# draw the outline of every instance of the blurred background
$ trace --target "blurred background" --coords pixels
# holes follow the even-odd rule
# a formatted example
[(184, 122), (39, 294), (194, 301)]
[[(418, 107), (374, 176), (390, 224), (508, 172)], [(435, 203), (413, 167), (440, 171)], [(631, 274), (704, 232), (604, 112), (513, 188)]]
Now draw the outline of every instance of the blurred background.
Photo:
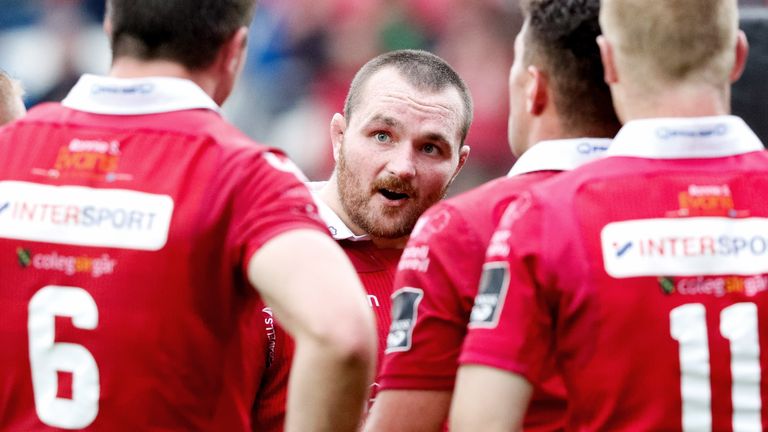
[[(468, 163), (452, 188), (452, 195), (507, 173), (514, 160), (507, 145), (507, 76), (513, 57), (513, 40), (522, 23), (517, 0), (261, 0), (250, 34), (248, 63), (236, 90), (224, 107), (226, 117), (255, 140), (284, 149), (312, 180), (322, 180), (329, 176), (333, 163), (328, 129), (332, 114), (341, 111), (348, 86), (355, 72), (369, 59), (382, 52), (404, 48), (426, 49), (446, 59), (469, 84), (475, 104), (475, 119), (467, 140), (472, 149)], [(105, 74), (110, 64), (109, 46), (101, 26), (105, 0), (0, 0), (0, 67), (22, 82), (28, 108), (44, 101), (60, 101), (83, 72)], [(734, 90), (734, 110), (746, 118), (768, 143), (768, 113), (763, 101), (768, 100), (765, 75), (768, 70), (768, 0), (741, 0), (743, 25), (747, 30), (752, 46), (747, 74)]]

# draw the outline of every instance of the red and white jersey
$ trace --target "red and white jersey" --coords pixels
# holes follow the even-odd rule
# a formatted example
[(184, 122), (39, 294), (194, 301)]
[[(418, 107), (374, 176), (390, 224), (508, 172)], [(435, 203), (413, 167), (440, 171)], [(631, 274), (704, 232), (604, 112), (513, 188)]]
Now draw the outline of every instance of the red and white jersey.
[(97, 430), (250, 430), (250, 418), (267, 352), (261, 300), (247, 280), (246, 265), (260, 246), (282, 232), (301, 228), (325, 231), (309, 193), (284, 157), (252, 142), (222, 119), (214, 102), (192, 82), (172, 78), (124, 79), (84, 76), (62, 104), (47, 104), (31, 110), (25, 118), (0, 130), (0, 260), (0, 341), (0, 430), (82, 429)]
[[(370, 400), (372, 404), (378, 391), (378, 373), (381, 368), (390, 323), (391, 297), (393, 287), (396, 268), (403, 250), (392, 248), (378, 248), (370, 239), (368, 235), (355, 235), (344, 223), (336, 213), (315, 194), (315, 199), (321, 216), (331, 234), (345, 252), (352, 263), (367, 293), (368, 302), (376, 318), (379, 346), (377, 362), (377, 378), (372, 386)], [(323, 187), (324, 182), (314, 182), (309, 184), (310, 190), (317, 191)]]
[[(433, 206), (420, 220), (409, 241), (399, 265), (393, 298), (393, 322), (389, 335), (389, 344), (381, 376), (382, 389), (431, 390), (453, 390), (459, 355), (477, 288), (488, 243), (502, 213), (515, 194), (564, 170), (572, 169), (603, 154), (610, 144), (610, 139), (580, 139), (539, 142), (520, 157), (507, 178), (497, 179), (478, 188)], [(565, 412), (564, 388), (560, 379), (554, 373), (535, 395), (526, 423), (527, 429), (552, 430), (562, 426)]]
[(523, 192), (507, 209), (490, 244), (461, 362), (485, 365), (517, 373), (535, 383), (546, 371), (542, 366), (555, 359), (561, 370), (570, 399), (568, 427), (573, 430), (763, 430), (768, 428), (768, 387), (762, 378), (768, 365), (764, 349), (768, 344), (768, 200), (763, 198), (768, 187), (768, 155), (753, 132), (736, 116), (700, 118), (654, 119), (628, 122), (615, 139), (606, 157)]

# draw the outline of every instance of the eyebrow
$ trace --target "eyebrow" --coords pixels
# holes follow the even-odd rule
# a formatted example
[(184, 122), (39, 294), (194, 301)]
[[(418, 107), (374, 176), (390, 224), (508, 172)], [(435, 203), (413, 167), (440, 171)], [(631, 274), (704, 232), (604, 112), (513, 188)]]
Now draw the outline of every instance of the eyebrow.
[(378, 113), (368, 121), (368, 125), (375, 123), (382, 123), (390, 127), (396, 128), (401, 127), (401, 122), (391, 117), (379, 114)]
[[(396, 119), (391, 117), (380, 114), (377, 114), (370, 119), (367, 123), (368, 126), (378, 123), (382, 123), (389, 127), (397, 129), (398, 128), (402, 128), (402, 123)], [(423, 136), (424, 140), (437, 142), (445, 144), (451, 154), (454, 151), (450, 141), (443, 134), (436, 132), (431, 132)]]
[(450, 141), (443, 135), (439, 133), (429, 133), (424, 137), (428, 140), (431, 141), (435, 141), (442, 142), (450, 146)]

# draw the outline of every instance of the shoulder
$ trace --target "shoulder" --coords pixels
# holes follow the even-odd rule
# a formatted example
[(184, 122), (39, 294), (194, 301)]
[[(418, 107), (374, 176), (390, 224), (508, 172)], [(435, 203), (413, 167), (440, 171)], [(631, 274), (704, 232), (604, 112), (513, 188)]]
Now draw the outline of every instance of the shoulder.
[(486, 208), (489, 202), (499, 199), (499, 194), (507, 190), (518, 182), (517, 177), (504, 177), (502, 178), (494, 179), (475, 188), (448, 199), (442, 203), (446, 206), (455, 209), (455, 211), (466, 214), (471, 213), (477, 209), (479, 205)]
[(476, 188), (446, 200), (433, 207), (424, 215), (435, 215), (430, 218), (439, 220), (438, 216), (442, 214), (442, 218), (446, 219), (450, 218), (450, 222), (456, 225), (463, 224), (469, 228), (485, 232), (486, 228), (490, 229), (497, 224), (499, 218), (509, 203), (522, 192), (537, 184), (542, 182), (560, 172), (554, 171), (544, 171), (511, 177), (499, 178), (486, 183)]
[(255, 141), (217, 114), (207, 110), (194, 110), (185, 113), (188, 122), (197, 124), (201, 134), (208, 136), (220, 144), (226, 147), (234, 150), (239, 149), (256, 149), (262, 151), (269, 150), (269, 147)]
[(37, 105), (29, 109), (29, 110), (23, 117), (4, 126), (3, 130), (8, 130), (20, 126), (44, 123), (56, 123), (61, 122), (66, 118), (66, 114), (69, 110), (63, 107), (60, 103), (50, 102), (45, 102)]
[(68, 108), (64, 108), (61, 103), (53, 102), (47, 102), (33, 106), (35, 107), (30, 108), (26, 115), (21, 120), (31, 120), (42, 119), (46, 118), (51, 115), (64, 112)]
[(191, 116), (184, 119), (191, 122), (190, 127), (195, 123), (199, 129), (198, 138), (202, 141), (206, 141), (217, 149), (221, 157), (220, 164), (223, 172), (239, 172), (248, 178), (256, 173), (261, 173), (269, 177), (289, 177), (300, 182), (306, 182), (307, 178), (303, 173), (285, 154), (282, 150), (265, 145), (254, 140), (249, 137), (215, 113), (203, 110), (187, 113)]
[(81, 111), (64, 106), (60, 103), (43, 103), (32, 108), (17, 124), (24, 125), (43, 123), (78, 128), (100, 128), (112, 130), (129, 130), (134, 133), (170, 135), (183, 137), (188, 141), (206, 142), (220, 147), (226, 152), (236, 154), (258, 154), (271, 150), (269, 147), (254, 141), (226, 120), (217, 112), (207, 109), (191, 109), (141, 115), (117, 115), (97, 114)]
[(530, 197), (536, 203), (544, 207), (556, 207), (560, 209), (568, 207), (586, 186), (597, 182), (608, 181), (615, 178), (631, 176), (626, 163), (626, 158), (620, 157), (606, 157), (585, 164), (573, 170), (563, 172), (529, 185)]

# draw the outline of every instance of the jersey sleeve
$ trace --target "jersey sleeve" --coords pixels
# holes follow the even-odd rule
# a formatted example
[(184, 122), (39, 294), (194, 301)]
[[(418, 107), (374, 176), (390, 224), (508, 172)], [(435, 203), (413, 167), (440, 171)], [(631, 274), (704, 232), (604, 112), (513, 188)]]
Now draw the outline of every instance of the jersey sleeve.
[(479, 364), (508, 371), (521, 375), (533, 383), (539, 383), (549, 375), (553, 366), (552, 345), (554, 331), (550, 305), (552, 300), (543, 289), (546, 284), (547, 276), (543, 270), (546, 252), (542, 246), (542, 237), (543, 214), (529, 193), (523, 193), (508, 206), (489, 244), (478, 291), (472, 310), (467, 337), (460, 359), (460, 364)]
[(387, 340), (388, 345), (380, 379), (382, 389), (448, 390), (453, 388), (461, 345), (464, 338), (477, 280), (484, 255), (484, 249), (479, 238), (471, 227), (453, 207), (440, 203), (421, 217), (399, 263), (392, 300), (392, 322)]
[(307, 188), (299, 178), (302, 174), (289, 159), (277, 152), (265, 152), (253, 162), (253, 167), (246, 167), (248, 173), (236, 192), (233, 207), (234, 242), (237, 250), (243, 254), (241, 260), (245, 271), (252, 255), (271, 238), (290, 230), (299, 229), (313, 229), (327, 234), (327, 229), (321, 220), (316, 206)]

